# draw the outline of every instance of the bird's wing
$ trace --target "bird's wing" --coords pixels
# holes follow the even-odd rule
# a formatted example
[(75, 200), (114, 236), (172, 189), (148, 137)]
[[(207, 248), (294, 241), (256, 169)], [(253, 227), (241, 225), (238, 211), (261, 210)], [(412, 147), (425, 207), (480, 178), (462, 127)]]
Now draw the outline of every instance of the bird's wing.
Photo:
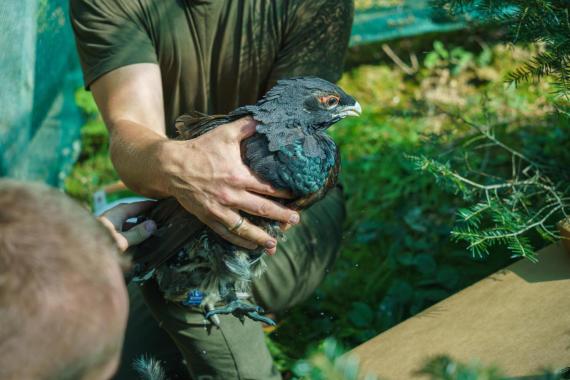
[(157, 202), (158, 204), (147, 212), (143, 217), (153, 220), (157, 223), (158, 229), (149, 239), (138, 245), (130, 247), (126, 252), (131, 258), (133, 263), (131, 276), (140, 277), (162, 264), (175, 253), (179, 252), (185, 244), (197, 234), (205, 226), (197, 218), (185, 210), (178, 202), (175, 198), (168, 198)]
[(248, 112), (240, 113), (233, 113), (230, 115), (206, 115), (196, 111), (194, 111), (187, 114), (181, 115), (176, 119), (175, 126), (179, 134), (179, 139), (184, 140), (189, 140), (195, 138), (212, 130), (221, 125), (231, 122), (248, 115)]

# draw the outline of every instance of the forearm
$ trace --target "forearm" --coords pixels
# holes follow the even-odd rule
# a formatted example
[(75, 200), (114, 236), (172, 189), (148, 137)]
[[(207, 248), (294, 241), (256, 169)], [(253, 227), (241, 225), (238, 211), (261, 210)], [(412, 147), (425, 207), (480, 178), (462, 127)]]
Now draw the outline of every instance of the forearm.
[(160, 70), (157, 64), (140, 63), (121, 67), (110, 72), (99, 78), (91, 84), (91, 90), (104, 121), (110, 131), (110, 152), (113, 163), (120, 177), (129, 188), (143, 195), (157, 198), (170, 196), (168, 181), (164, 180), (167, 175), (163, 166), (168, 159), (164, 153), (171, 149), (164, 149), (168, 145), (175, 142), (166, 138), (165, 132), (162, 90)]
[(165, 169), (169, 139), (140, 124), (127, 120), (120, 120), (109, 126), (110, 134), (110, 155), (114, 166), (123, 182), (132, 190), (142, 195), (155, 198), (163, 198), (172, 195), (167, 183)]

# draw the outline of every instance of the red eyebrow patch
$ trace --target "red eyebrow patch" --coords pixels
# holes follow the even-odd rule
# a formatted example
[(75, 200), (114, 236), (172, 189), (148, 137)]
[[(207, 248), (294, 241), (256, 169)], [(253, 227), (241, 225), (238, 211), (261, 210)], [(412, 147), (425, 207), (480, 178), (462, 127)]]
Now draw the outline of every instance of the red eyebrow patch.
[(326, 95), (328, 96), (323, 96), (319, 97), (319, 101), (324, 105), (329, 108), (338, 105), (339, 101), (340, 101), (340, 97), (336, 95)]

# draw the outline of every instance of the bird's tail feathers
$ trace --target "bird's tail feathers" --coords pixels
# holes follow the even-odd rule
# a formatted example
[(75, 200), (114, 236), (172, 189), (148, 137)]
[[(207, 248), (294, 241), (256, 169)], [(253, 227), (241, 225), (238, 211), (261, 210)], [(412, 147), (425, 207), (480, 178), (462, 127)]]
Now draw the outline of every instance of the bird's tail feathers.
[(179, 116), (175, 122), (175, 126), (179, 134), (179, 137), (185, 140), (195, 138), (223, 124), (229, 123), (236, 118), (225, 115), (208, 115), (195, 111), (190, 112), (190, 113)]
[(235, 255), (228, 255), (224, 259), (224, 263), (227, 269), (231, 274), (239, 279), (251, 279), (252, 275), (251, 270), (251, 265), (248, 254), (241, 252), (237, 251)]
[(164, 370), (160, 361), (150, 356), (142, 355), (133, 361), (133, 367), (140, 377), (141, 380), (167, 380), (166, 374)]

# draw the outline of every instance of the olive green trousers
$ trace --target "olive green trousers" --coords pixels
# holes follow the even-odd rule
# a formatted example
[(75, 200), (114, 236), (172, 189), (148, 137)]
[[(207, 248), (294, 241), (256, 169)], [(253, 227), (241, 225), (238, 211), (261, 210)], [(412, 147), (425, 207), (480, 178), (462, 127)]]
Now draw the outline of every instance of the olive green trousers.
[[(220, 316), (221, 326), (217, 328), (204, 319), (203, 311), (198, 308), (190, 308), (167, 301), (163, 297), (155, 282), (151, 280), (140, 287), (133, 285), (129, 286), (131, 306), (121, 367), (116, 379), (136, 379), (131, 367), (133, 359), (143, 354), (152, 356), (164, 362), (171, 378), (204, 380), (249, 379), (270, 380), (282, 378), (275, 367), (267, 346), (261, 324), (247, 319), (243, 323), (233, 316)], [(280, 242), (276, 256), (266, 258), (268, 271), (254, 282), (253, 293), (256, 302), (270, 312), (281, 314), (310, 297), (334, 264), (337, 257), (342, 236), (342, 225), (345, 218), (344, 200), (341, 189), (336, 187), (321, 201), (302, 213), (300, 224), (290, 229), (286, 234), (286, 241)]]

